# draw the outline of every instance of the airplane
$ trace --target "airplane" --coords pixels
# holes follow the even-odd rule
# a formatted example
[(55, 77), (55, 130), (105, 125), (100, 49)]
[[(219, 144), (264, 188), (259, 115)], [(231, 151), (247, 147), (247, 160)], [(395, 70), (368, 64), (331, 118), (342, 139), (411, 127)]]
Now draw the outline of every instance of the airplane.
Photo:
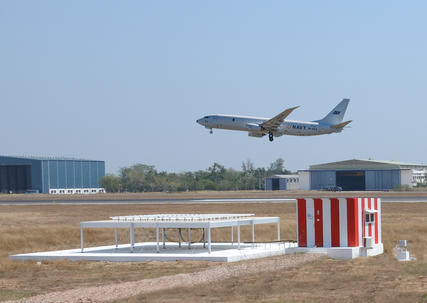
[(270, 141), (274, 141), (274, 137), (279, 137), (283, 135), (304, 136), (310, 136), (335, 133), (340, 133), (352, 120), (342, 122), (346, 110), (350, 99), (343, 99), (331, 112), (322, 119), (309, 122), (286, 120), (284, 119), (299, 106), (287, 109), (271, 119), (265, 118), (243, 116), (231, 115), (208, 115), (195, 121), (209, 130), (211, 135), (213, 132), (212, 128), (220, 129), (242, 131), (247, 131), (250, 137), (261, 138), (268, 134)]

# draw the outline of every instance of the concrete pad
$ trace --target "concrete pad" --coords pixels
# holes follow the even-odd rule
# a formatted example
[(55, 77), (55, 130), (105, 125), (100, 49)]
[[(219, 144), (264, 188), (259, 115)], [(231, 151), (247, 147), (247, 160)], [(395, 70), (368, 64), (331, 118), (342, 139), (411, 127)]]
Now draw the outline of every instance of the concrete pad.
[(35, 261), (52, 260), (59, 260), (64, 259), (72, 261), (84, 260), (93, 261), (128, 262), (153, 261), (168, 261), (187, 260), (202, 261), (225, 262), (232, 262), (249, 259), (267, 257), (277, 255), (285, 254), (290, 247), (294, 247), (297, 244), (285, 242), (259, 243), (240, 243), (240, 249), (238, 243), (211, 243), (211, 253), (208, 252), (208, 248), (202, 243), (192, 243), (189, 250), (188, 245), (183, 243), (180, 248), (178, 243), (167, 242), (164, 249), (162, 244), (157, 254), (157, 242), (135, 243), (131, 253), (131, 248), (129, 244), (104, 246), (100, 247), (85, 248), (83, 252), (80, 248), (67, 250), (11, 255), (9, 259), (16, 260), (31, 260)]
[(328, 247), (330, 248), (320, 247), (311, 248), (303, 247), (295, 247), (287, 249), (286, 252), (287, 254), (292, 253), (327, 253), (328, 256), (333, 259), (341, 259), (346, 260), (353, 259), (359, 257), (366, 257), (375, 256), (383, 253), (384, 249), (382, 243), (374, 245), (372, 248), (356, 247)]
[(287, 250), (287, 254), (292, 253), (326, 253), (330, 258), (335, 259), (342, 259), (344, 260), (353, 259), (359, 256), (360, 247), (338, 247), (328, 248), (318, 247), (314, 248), (300, 247), (295, 247), (297, 248), (292, 248)]

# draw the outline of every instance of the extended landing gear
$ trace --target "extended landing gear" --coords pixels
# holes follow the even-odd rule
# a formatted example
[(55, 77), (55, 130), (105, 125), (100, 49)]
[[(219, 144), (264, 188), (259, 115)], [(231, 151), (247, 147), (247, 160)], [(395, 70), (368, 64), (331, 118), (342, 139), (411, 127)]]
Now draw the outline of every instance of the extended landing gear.
[(213, 130), (211, 128), (209, 132), (211, 134), (213, 134)]
[(270, 131), (269, 136), (269, 141), (271, 141), (271, 143), (274, 139), (273, 135)]

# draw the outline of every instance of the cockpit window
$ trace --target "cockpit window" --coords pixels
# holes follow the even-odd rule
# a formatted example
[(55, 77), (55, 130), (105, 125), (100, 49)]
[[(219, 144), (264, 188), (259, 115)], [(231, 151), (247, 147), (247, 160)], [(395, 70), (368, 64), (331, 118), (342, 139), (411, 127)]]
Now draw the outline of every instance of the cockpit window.
[(204, 119), (210, 118), (209, 117), (209, 116), (205, 116)]

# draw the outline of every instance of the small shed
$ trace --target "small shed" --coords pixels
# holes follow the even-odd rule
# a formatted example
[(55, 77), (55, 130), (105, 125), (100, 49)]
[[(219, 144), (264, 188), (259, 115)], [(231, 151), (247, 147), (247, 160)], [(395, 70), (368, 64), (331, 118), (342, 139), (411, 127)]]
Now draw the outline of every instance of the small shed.
[(276, 175), (269, 177), (265, 178), (265, 190), (298, 190), (299, 188), (299, 176), (297, 175)]
[(381, 198), (307, 198), (305, 199), (297, 199), (297, 224), (298, 248), (314, 251), (323, 252), (327, 252), (329, 256), (342, 259), (350, 259), (361, 256), (373, 256), (383, 253), (383, 247), (381, 235)]

